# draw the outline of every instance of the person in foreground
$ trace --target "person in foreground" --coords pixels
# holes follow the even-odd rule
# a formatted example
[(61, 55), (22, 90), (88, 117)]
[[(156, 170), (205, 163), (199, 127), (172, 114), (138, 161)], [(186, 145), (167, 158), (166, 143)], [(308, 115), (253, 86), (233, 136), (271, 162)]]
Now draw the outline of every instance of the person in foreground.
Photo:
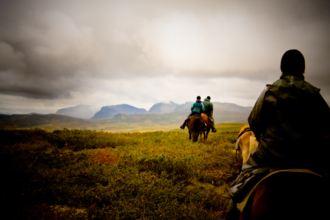
[(216, 132), (217, 131), (215, 127), (214, 127), (213, 110), (213, 104), (210, 102), (211, 98), (210, 96), (206, 96), (208, 97), (204, 99), (203, 104), (205, 109), (204, 113), (208, 116), (212, 126), (212, 132)]
[(262, 177), (276, 169), (286, 169), (295, 168), (308, 169), (322, 175), (329, 181), (329, 167), (326, 162), (329, 155), (330, 119), (330, 108), (321, 95), (319, 89), (306, 82), (304, 77), (305, 69), (305, 59), (301, 52), (297, 50), (290, 50), (285, 52), (281, 60), (281, 67), (282, 74), (279, 80), (270, 85), (268, 84), (259, 97), (248, 119), (249, 124), (259, 143), (259, 146), (252, 153), (249, 159), (242, 166), (242, 170), (240, 174), (230, 187), (230, 192), (232, 199), (228, 206), (228, 213), (225, 219), (238, 219), (239, 213), (236, 208), (236, 205), (244, 195), (239, 195), (247, 191), (240, 188), (244, 183), (245, 179), (243, 175), (249, 176), (253, 170), (264, 168), (268, 168)]
[(195, 101), (191, 107), (191, 112), (180, 127), (182, 129), (184, 129), (186, 124), (186, 123), (191, 115), (196, 114), (196, 113), (199, 114), (203, 113), (205, 110), (203, 103), (201, 101), (201, 97), (199, 96), (197, 96), (196, 103)]

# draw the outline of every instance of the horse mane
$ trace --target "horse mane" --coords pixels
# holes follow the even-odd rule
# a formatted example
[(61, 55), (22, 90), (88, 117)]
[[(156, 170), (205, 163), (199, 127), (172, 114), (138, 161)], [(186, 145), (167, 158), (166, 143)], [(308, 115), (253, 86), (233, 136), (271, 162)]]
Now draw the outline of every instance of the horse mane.
[(252, 131), (249, 124), (247, 124), (243, 126), (240, 130), (238, 134), (238, 138), (246, 132), (248, 131)]

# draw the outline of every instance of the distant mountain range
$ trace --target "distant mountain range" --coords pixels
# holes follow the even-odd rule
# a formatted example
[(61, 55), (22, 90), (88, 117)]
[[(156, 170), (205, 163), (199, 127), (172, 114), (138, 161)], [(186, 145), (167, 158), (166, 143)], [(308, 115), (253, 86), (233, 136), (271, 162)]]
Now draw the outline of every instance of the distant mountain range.
[[(119, 114), (126, 114), (130, 115), (139, 114), (161, 114), (177, 112), (181, 111), (185, 111), (189, 115), (191, 106), (194, 102), (187, 102), (183, 104), (178, 104), (169, 100), (168, 102), (163, 102), (157, 103), (152, 106), (149, 111), (142, 108), (137, 108), (133, 106), (127, 104), (104, 106), (98, 111), (98, 109), (94, 107), (87, 105), (80, 105), (72, 107), (61, 109), (56, 112), (56, 114), (85, 119), (110, 119), (114, 117)], [(251, 111), (252, 107), (245, 107), (241, 106), (231, 103), (227, 103), (213, 102), (214, 110), (214, 115), (221, 114), (221, 112), (234, 111), (242, 112)]]
[[(83, 119), (76, 117), (90, 115), (92, 111), (84, 111), (85, 108), (90, 110), (90, 106), (83, 105), (62, 109), (55, 114), (38, 114), (6, 115), (0, 115), (0, 128), (25, 128), (38, 127), (48, 130), (52, 130), (65, 128), (74, 129), (104, 130), (111, 131), (133, 131), (152, 130), (164, 128), (169, 129), (178, 128), (190, 112), (191, 102), (179, 105), (173, 102), (156, 103), (149, 111), (125, 104), (121, 105), (104, 106), (91, 117), (94, 119)], [(252, 107), (245, 107), (230, 103), (213, 102), (214, 108), (213, 116), (216, 123), (247, 123), (247, 119), (251, 111)], [(60, 115), (57, 113), (66, 114), (70, 113), (70, 116)], [(78, 113), (74, 114), (76, 110)]]

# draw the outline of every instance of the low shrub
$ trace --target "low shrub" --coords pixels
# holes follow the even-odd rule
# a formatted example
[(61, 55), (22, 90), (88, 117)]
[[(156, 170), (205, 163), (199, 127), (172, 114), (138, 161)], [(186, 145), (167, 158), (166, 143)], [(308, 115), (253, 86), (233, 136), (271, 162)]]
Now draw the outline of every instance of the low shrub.
[(231, 125), (217, 126), (218, 132), (210, 135), (207, 145), (202, 142), (194, 143), (188, 140), (188, 135), (182, 131), (134, 133), (111, 133), (83, 130), (58, 130), (51, 133), (39, 129), (27, 130), (0, 130), (0, 164), (2, 176), (2, 190), (0, 194), (0, 204), (3, 208), (2, 218), (7, 219), (182, 219), (222, 219), (230, 196), (227, 190), (229, 184), (236, 178), (241, 164), (235, 162), (235, 157), (233, 140), (242, 125), (237, 124)]

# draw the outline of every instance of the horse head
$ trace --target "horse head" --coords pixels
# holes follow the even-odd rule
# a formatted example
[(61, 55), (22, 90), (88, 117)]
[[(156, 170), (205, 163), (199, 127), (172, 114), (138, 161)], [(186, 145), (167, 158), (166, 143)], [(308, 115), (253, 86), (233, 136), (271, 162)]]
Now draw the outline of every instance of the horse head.
[(253, 151), (255, 149), (258, 147), (259, 143), (256, 139), (255, 135), (251, 130), (247, 129), (246, 128), (243, 132), (242, 129), (245, 127), (243, 127), (240, 132), (240, 135), (236, 143), (236, 151), (239, 151), (243, 159), (243, 163), (245, 163), (248, 159)]

